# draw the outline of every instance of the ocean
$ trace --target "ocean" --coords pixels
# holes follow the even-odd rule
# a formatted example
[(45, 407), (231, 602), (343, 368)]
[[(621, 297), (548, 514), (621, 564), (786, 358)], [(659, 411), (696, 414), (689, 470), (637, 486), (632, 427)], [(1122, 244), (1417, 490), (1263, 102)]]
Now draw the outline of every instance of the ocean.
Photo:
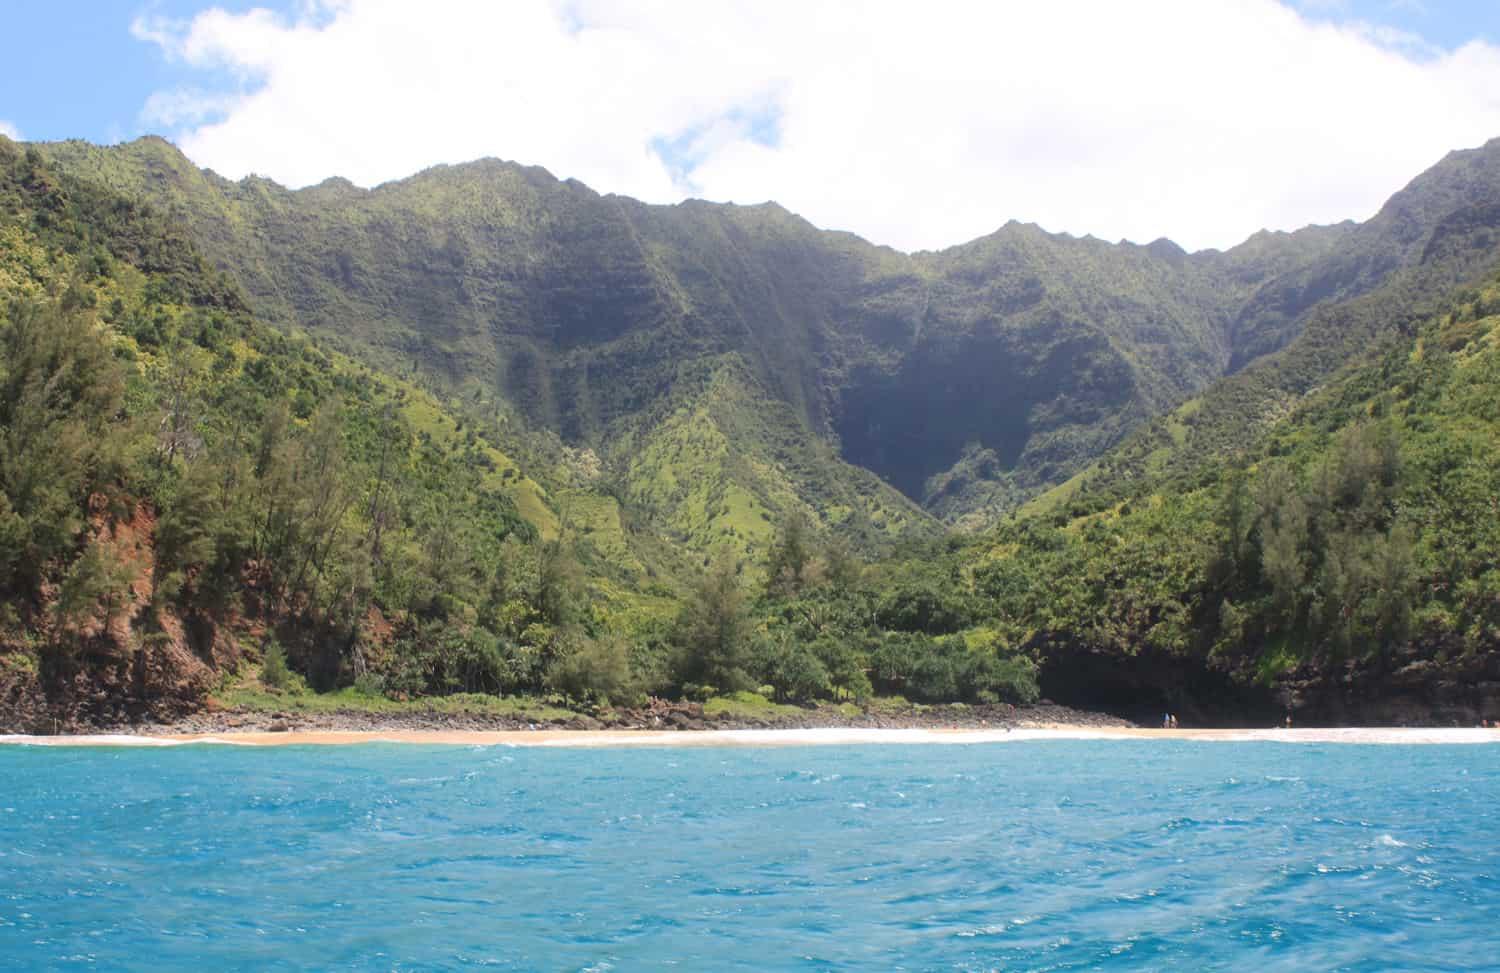
[(350, 746), (0, 747), (0, 970), (868, 970), (1422, 970), (1500, 968), (1500, 747), (1135, 741), (1035, 741), (991, 744), (696, 748), (514, 748), (374, 744)]

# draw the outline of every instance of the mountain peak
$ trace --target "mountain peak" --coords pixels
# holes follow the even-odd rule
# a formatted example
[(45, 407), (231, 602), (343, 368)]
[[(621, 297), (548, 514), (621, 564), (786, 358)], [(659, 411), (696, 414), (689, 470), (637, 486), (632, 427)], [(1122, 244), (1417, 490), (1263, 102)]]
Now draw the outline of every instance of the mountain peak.
[(1145, 249), (1154, 256), (1172, 263), (1179, 263), (1188, 257), (1187, 251), (1175, 242), (1165, 237), (1161, 237), (1146, 245)]

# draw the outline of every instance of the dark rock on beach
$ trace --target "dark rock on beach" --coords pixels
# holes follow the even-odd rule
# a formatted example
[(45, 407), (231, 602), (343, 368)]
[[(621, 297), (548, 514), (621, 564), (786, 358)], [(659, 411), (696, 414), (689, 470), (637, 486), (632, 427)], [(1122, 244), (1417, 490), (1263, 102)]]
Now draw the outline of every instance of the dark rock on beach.
[(1072, 726), (1103, 728), (1135, 725), (1115, 716), (1045, 703), (1023, 706), (1004, 704), (893, 707), (857, 713), (830, 704), (748, 716), (706, 712), (700, 703), (651, 700), (646, 706), (554, 716), (541, 723), (518, 716), (416, 709), (392, 713), (347, 709), (324, 712), (272, 712), (228, 709), (196, 712), (174, 720), (17, 727), (33, 733), (121, 732), (148, 735), (179, 734), (229, 734), (239, 732), (334, 731), (379, 732), (415, 731), (652, 730), (675, 732), (736, 729), (874, 728), (985, 729)]

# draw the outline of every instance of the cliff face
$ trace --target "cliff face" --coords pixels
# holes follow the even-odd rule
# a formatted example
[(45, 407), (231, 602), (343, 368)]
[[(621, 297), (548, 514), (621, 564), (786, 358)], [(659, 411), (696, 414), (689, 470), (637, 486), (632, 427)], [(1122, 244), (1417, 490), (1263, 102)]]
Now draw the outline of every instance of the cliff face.
[(1459, 639), (1439, 638), (1406, 644), (1385, 656), (1330, 662), (1325, 659), (1309, 660), (1270, 684), (1256, 681), (1254, 671), (1235, 671), (1198, 656), (1179, 656), (1147, 650), (1131, 656), (1076, 648), (1050, 654), (1041, 674), (1042, 694), (1062, 705), (1118, 715), (1148, 726), (1158, 725), (1163, 713), (1177, 714), (1185, 727), (1260, 727), (1280, 725), (1289, 714), (1301, 726), (1474, 726), (1500, 718), (1500, 652), (1465, 650)]
[(174, 719), (199, 708), (223, 669), (232, 668), (240, 658), (239, 641), (232, 632), (234, 620), (182, 616), (171, 606), (154, 603), (156, 517), (147, 505), (136, 503), (118, 517), (103, 496), (93, 497), (87, 543), (104, 558), (113, 576), (110, 595), (62, 621), (57, 609), (62, 593), (56, 585), (43, 586), (39, 601), (23, 606), (25, 628), (37, 642), (58, 647), (37, 657), (14, 649), (0, 655), (0, 727), (9, 732), (58, 732), (72, 728)]
[(1332, 667), (1309, 666), (1292, 674), (1285, 682), (1284, 693), (1287, 706), (1313, 725), (1476, 726), (1483, 720), (1493, 722), (1500, 718), (1500, 653), (1465, 651), (1457, 639), (1437, 639), (1407, 646), (1385, 659), (1363, 659)]

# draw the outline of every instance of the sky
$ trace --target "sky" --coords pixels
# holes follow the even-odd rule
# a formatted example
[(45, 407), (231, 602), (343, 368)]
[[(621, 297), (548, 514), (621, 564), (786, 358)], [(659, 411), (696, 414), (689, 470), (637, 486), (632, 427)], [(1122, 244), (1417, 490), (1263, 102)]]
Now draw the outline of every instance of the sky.
[(665, 204), (692, 197), (749, 204), (772, 199), (818, 224), (906, 250), (937, 249), (980, 236), (1015, 218), (1053, 231), (1146, 243), (1164, 235), (1191, 249), (1231, 246), (1255, 231), (1370, 217), (1387, 197), (1446, 153), (1500, 136), (1500, 3), (1495, 0), (925, 0), (319, 0), (0, 0), (0, 133), (31, 140), (82, 138), (107, 144), (154, 132), (172, 139), (197, 163), (234, 179), (256, 173), (297, 188), (337, 175), (369, 187), (436, 165), (492, 156), (540, 166), (595, 188)]

